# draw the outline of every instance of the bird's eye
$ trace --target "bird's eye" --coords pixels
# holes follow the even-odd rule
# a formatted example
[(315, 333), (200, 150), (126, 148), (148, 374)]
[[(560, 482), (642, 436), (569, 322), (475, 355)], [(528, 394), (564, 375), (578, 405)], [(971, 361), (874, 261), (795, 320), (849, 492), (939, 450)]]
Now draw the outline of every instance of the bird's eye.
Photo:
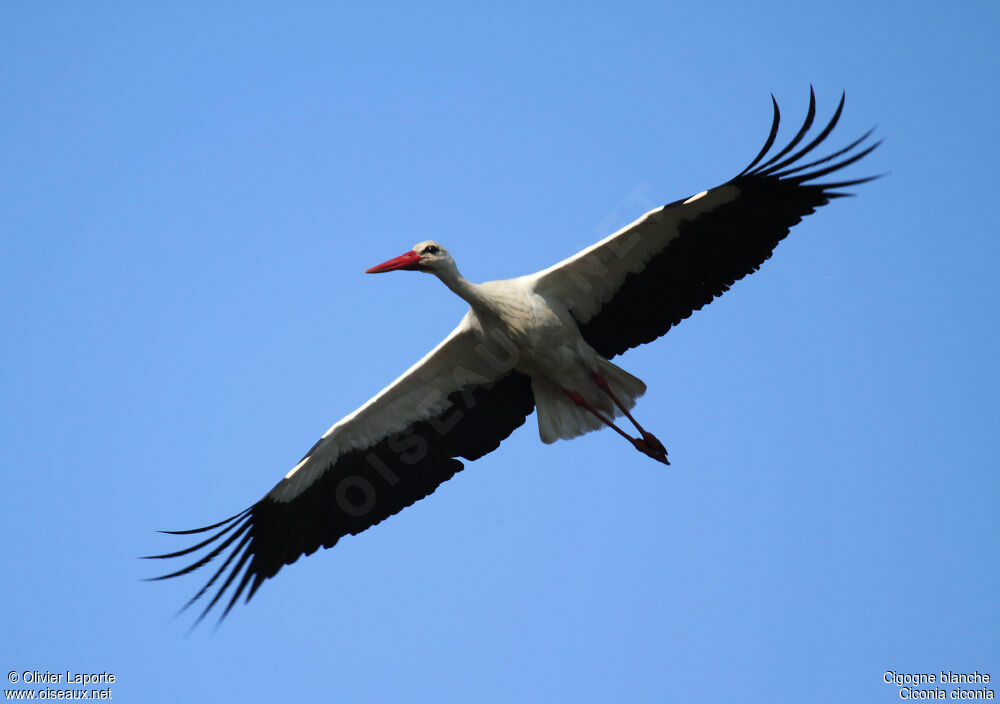
[(439, 249), (436, 245), (431, 245), (424, 248), (421, 254), (429, 254), (433, 255), (439, 253)]

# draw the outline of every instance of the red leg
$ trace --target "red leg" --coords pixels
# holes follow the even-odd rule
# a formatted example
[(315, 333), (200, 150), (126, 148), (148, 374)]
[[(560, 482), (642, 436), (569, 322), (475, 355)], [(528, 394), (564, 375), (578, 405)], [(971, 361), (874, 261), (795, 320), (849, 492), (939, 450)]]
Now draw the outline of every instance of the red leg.
[(666, 460), (667, 453), (665, 448), (661, 442), (651, 433), (647, 431), (640, 425), (612, 391), (609, 384), (600, 374), (595, 371), (593, 376), (598, 387), (610, 397), (615, 404), (633, 424), (642, 436), (642, 440), (652, 452), (662, 456), (662, 461), (669, 464)]
[[(595, 409), (578, 393), (570, 390), (558, 384), (554, 384), (560, 391), (573, 401), (576, 406), (584, 408), (631, 443), (636, 449), (650, 457), (665, 464), (669, 465), (666, 456), (666, 451), (656, 438), (639, 428), (643, 434), (643, 438), (633, 438), (617, 426), (614, 422), (599, 411)], [(613, 399), (617, 402), (612, 394)]]
[(622, 430), (611, 420), (606, 417), (599, 411), (595, 409), (578, 393), (570, 390), (560, 385), (556, 384), (557, 388), (565, 395), (571, 399), (576, 406), (584, 408), (619, 434), (627, 439), (632, 440), (630, 436)]

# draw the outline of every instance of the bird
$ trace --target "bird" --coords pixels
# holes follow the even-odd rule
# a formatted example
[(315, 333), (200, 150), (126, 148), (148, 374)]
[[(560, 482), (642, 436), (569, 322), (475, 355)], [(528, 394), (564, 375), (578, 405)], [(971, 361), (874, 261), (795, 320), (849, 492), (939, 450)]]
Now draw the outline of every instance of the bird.
[(218, 605), (223, 620), (243, 594), (248, 603), (262, 584), (298, 558), (335, 545), (343, 537), (360, 533), (429, 495), (471, 461), (493, 451), (535, 411), (541, 442), (550, 443), (607, 427), (623, 437), (634, 450), (663, 465), (670, 464), (664, 444), (633, 417), (634, 405), (647, 389), (643, 381), (609, 360), (655, 339), (728, 290), (738, 280), (758, 270), (793, 225), (833, 199), (853, 194), (840, 190), (870, 181), (879, 175), (829, 182), (815, 182), (864, 158), (882, 142), (868, 143), (874, 128), (842, 148), (815, 159), (815, 149), (829, 137), (842, 115), (847, 95), (843, 93), (830, 121), (803, 145), (816, 117), (816, 97), (812, 87), (803, 126), (783, 148), (772, 154), (781, 118), (777, 100), (771, 95), (773, 118), (765, 144), (746, 168), (725, 183), (652, 210), (613, 234), (544, 270), (518, 278), (475, 284), (464, 278), (447, 248), (430, 239), (366, 272), (418, 271), (433, 275), (470, 306), (449, 336), (374, 397), (328, 429), (270, 491), (246, 510), (200, 529), (161, 532), (183, 536), (210, 534), (191, 546), (147, 559), (165, 560), (206, 552), (185, 567), (150, 579), (162, 581), (191, 573), (219, 558), (221, 564), (181, 610), (207, 598), (196, 624)]

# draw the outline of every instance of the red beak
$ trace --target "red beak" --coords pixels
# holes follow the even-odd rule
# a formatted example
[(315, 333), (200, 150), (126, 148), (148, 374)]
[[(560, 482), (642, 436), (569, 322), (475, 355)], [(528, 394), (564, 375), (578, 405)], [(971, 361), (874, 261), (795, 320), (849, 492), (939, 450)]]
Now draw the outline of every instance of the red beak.
[(366, 273), (381, 273), (399, 269), (410, 270), (416, 270), (419, 268), (420, 256), (417, 252), (411, 250), (401, 255), (366, 270)]

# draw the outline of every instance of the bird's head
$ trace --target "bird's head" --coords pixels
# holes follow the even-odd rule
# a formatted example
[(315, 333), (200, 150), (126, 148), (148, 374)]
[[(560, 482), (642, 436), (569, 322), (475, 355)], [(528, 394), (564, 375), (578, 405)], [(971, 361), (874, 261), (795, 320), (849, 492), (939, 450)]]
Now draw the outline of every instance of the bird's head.
[(365, 273), (381, 273), (396, 270), (415, 270), (433, 273), (443, 267), (454, 266), (454, 261), (446, 249), (437, 242), (428, 240), (418, 243), (408, 252), (368, 269)]

